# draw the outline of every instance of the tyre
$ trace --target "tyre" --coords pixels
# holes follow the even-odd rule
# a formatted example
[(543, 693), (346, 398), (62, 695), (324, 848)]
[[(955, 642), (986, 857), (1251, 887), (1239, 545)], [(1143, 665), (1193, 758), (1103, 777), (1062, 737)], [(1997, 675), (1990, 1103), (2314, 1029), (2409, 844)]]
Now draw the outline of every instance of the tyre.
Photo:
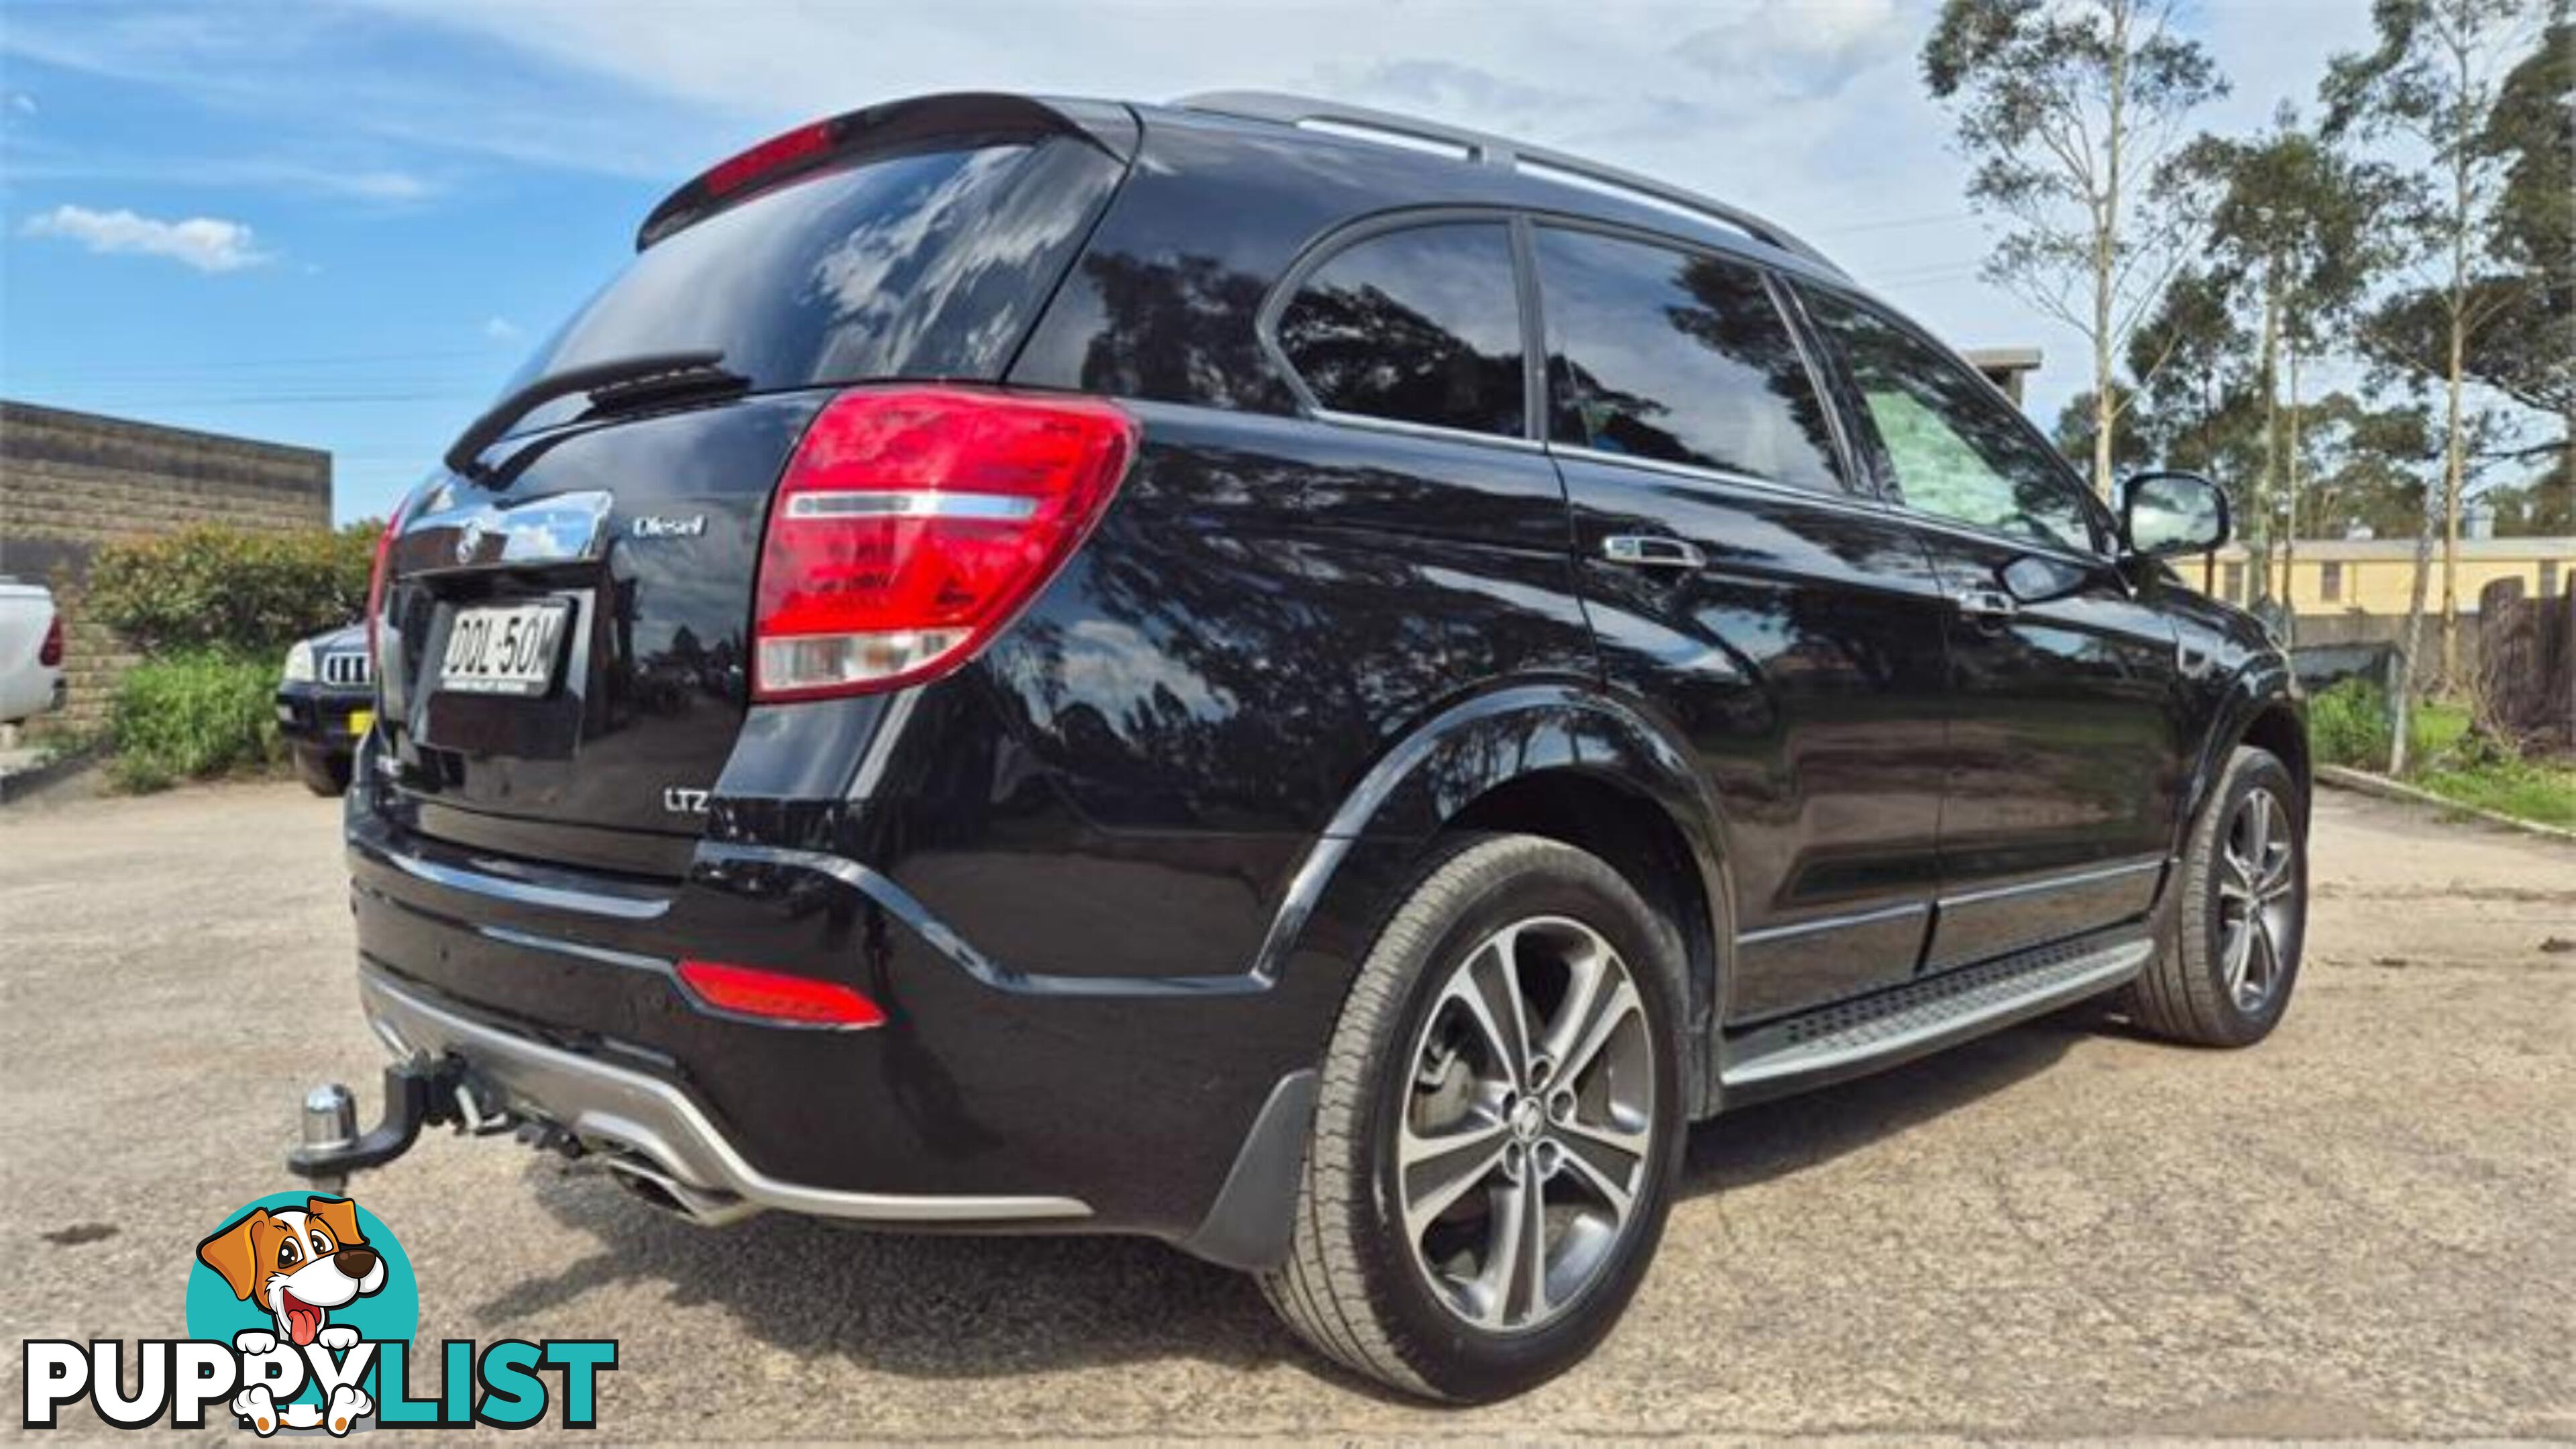
[(1452, 1401), (1490, 1401), (1532, 1388), (1578, 1361), (1611, 1329), (1640, 1282), (1661, 1236), (1684, 1137), (1681, 1060), (1682, 957), (1677, 935), (1614, 869), (1595, 857), (1544, 837), (1468, 836), (1433, 859), (1377, 940), (1356, 978), (1328, 1047), (1288, 1262), (1262, 1278), (1270, 1302), (1312, 1346), (1349, 1368), (1406, 1392)]
[(2270, 1034), (2286, 1010), (2299, 970), (2307, 903), (2306, 799), (2280, 759), (2260, 749), (2242, 746), (2233, 752), (2217, 791), (2192, 827), (2182, 869), (2172, 937), (2126, 995), (2125, 1008), (2134, 1025), (2151, 1034), (2184, 1044), (2225, 1047), (2248, 1046)]
[(314, 794), (326, 797), (338, 797), (344, 793), (349, 783), (351, 764), (349, 756), (297, 746), (292, 751), (294, 766), (299, 779)]

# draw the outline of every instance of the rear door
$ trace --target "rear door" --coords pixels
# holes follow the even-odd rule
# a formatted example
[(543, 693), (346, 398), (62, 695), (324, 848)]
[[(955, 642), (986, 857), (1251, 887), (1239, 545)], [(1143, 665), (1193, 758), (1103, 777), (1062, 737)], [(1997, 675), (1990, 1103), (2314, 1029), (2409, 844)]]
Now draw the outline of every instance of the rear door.
[(1803, 301), (1847, 371), (1866, 445), (1933, 559), (1944, 594), (1952, 701), (1941, 837), (1941, 899), (1927, 970), (1962, 965), (2137, 917), (2149, 907), (2163, 865), (2184, 773), (2185, 724), (2177, 692), (2177, 643), (2171, 622), (2134, 589), (2110, 556), (2110, 520), (2066, 463), (1989, 383), (1908, 326), (1859, 300), (1811, 288)]
[(1546, 343), (1549, 440), (1571, 498), (1581, 586), (1610, 683), (1648, 702), (1689, 738), (1721, 802), (1738, 931), (1727, 1013), (1735, 1021), (1771, 1015), (1904, 980), (1918, 963), (1936, 876), (1945, 690), (1939, 587), (1911, 527), (1851, 485), (1835, 415), (1766, 275), (1743, 261), (1627, 236), (1543, 223), (1531, 229)]
[(399, 801), (422, 831), (481, 848), (648, 872), (679, 869), (749, 710), (746, 651), (760, 543), (772, 492), (811, 418), (840, 386), (901, 377), (998, 380), (1122, 173), (1123, 160), (1082, 134), (922, 136), (919, 117), (884, 155), (858, 145), (847, 158), (662, 235), (539, 349), (510, 387), (606, 361), (693, 350), (717, 352), (739, 390), (692, 404), (675, 399), (601, 416), (607, 393), (546, 405), (485, 456), (487, 472), (436, 478), (412, 502), (392, 551), (382, 715)]

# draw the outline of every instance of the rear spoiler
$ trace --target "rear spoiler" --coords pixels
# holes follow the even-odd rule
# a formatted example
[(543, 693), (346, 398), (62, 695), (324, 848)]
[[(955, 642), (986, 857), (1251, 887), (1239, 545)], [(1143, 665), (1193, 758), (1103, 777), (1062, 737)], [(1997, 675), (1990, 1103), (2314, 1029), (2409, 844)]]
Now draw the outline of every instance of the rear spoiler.
[(715, 165), (677, 189), (654, 208), (639, 228), (635, 245), (639, 252), (696, 222), (784, 182), (856, 155), (895, 154), (941, 144), (1020, 141), (1058, 134), (1087, 140), (1124, 165), (1132, 159), (1141, 127), (1128, 107), (1113, 102), (1040, 98), (1000, 93), (951, 93), (889, 102), (811, 122), (775, 136)]

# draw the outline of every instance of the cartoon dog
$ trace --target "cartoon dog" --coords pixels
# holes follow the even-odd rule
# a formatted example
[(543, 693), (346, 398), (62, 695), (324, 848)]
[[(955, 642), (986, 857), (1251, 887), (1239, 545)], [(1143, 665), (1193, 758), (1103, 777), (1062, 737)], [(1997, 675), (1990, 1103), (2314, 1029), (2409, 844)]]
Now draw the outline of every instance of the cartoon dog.
[[(271, 1315), (277, 1331), (247, 1330), (235, 1336), (235, 1348), (250, 1354), (269, 1352), (283, 1339), (300, 1348), (317, 1342), (326, 1350), (342, 1353), (360, 1341), (356, 1328), (326, 1322), (329, 1311), (381, 1290), (387, 1277), (384, 1259), (365, 1243), (353, 1200), (315, 1196), (301, 1209), (255, 1209), (201, 1242), (198, 1259), (220, 1274), (238, 1299), (257, 1303)], [(332, 1433), (339, 1434), (374, 1408), (368, 1396), (351, 1386), (337, 1390), (322, 1413), (300, 1403), (286, 1406), (288, 1428), (317, 1427), (327, 1417)], [(266, 1387), (253, 1387), (238, 1395), (232, 1407), (264, 1437), (277, 1427), (281, 1416)]]

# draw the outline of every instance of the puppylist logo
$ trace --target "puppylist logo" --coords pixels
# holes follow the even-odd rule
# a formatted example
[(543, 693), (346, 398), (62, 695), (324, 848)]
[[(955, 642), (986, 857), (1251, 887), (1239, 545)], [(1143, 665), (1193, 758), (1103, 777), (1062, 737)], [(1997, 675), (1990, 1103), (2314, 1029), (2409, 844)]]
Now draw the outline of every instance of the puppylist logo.
[[(386, 1224), (349, 1198), (283, 1192), (246, 1204), (199, 1244), (186, 1293), (186, 1340), (26, 1340), (22, 1346), (26, 1429), (55, 1428), (58, 1412), (87, 1398), (102, 1421), (119, 1428), (202, 1428), (211, 1412), (266, 1438), (282, 1430), (343, 1435), (374, 1427), (528, 1427), (544, 1421), (551, 1403), (563, 1428), (595, 1427), (597, 1374), (617, 1368), (615, 1340), (498, 1341), (480, 1348), (470, 1340), (445, 1339), (435, 1355), (413, 1355), (419, 1300), (408, 1257)], [(435, 1358), (434, 1375), (416, 1357)]]

